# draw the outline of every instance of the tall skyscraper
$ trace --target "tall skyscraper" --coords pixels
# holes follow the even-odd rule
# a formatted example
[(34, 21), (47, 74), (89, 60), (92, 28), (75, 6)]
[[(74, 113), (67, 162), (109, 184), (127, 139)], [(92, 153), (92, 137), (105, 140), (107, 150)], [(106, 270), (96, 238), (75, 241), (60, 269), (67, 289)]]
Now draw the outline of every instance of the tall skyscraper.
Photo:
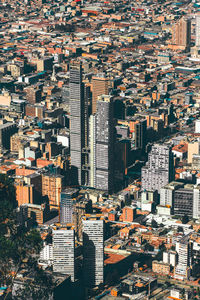
[(145, 120), (141, 120), (135, 123), (135, 147), (136, 149), (140, 149), (145, 150), (146, 142), (146, 137), (147, 123), (146, 118)]
[(195, 43), (196, 47), (200, 47), (200, 15), (196, 15), (196, 24), (195, 28), (196, 34), (196, 38)]
[(84, 173), (82, 167), (84, 163), (84, 156), (82, 150), (85, 145), (85, 108), (84, 89), (84, 85), (82, 81), (82, 68), (81, 64), (76, 65), (70, 65), (70, 78), (69, 82), (70, 94), (70, 142), (71, 164), (72, 168), (77, 177), (78, 181), (77, 183), (81, 185), (85, 183)]
[(95, 215), (91, 215), (83, 218), (83, 251), (83, 274), (86, 286), (96, 286), (104, 282), (104, 221), (100, 219), (102, 218)]
[(108, 191), (112, 191), (113, 187), (113, 171), (114, 167), (113, 163), (114, 157), (113, 158), (114, 143), (114, 129), (113, 112), (113, 108), (112, 97), (107, 95), (103, 95), (98, 97), (97, 104), (97, 110), (96, 114), (90, 117), (90, 186), (91, 186), (97, 189)]
[(69, 189), (65, 189), (62, 193), (61, 191), (60, 211), (60, 222), (61, 224), (66, 223), (72, 223), (73, 209), (73, 205), (75, 201), (75, 197), (77, 196), (79, 190), (73, 189), (67, 188)]
[(166, 145), (162, 145), (156, 144), (154, 145), (153, 145), (151, 150), (148, 156), (148, 161), (144, 167), (142, 167), (142, 190), (153, 191), (158, 190), (159, 194), (162, 187), (163, 187), (174, 179), (173, 155), (170, 147)]
[(75, 277), (75, 236), (74, 229), (72, 226), (68, 226), (59, 224), (55, 224), (53, 227), (53, 271), (58, 273), (71, 275), (71, 280), (74, 281)]
[(191, 21), (190, 19), (186, 19), (182, 17), (173, 27), (172, 30), (172, 44), (179, 46), (187, 47), (190, 46), (191, 38)]
[(108, 78), (106, 78), (104, 73), (100, 73), (102, 74), (97, 74), (97, 75), (92, 77), (92, 86), (93, 90), (92, 95), (92, 114), (95, 114), (97, 110), (97, 100), (99, 96), (104, 95), (108, 95), (109, 93), (109, 82)]

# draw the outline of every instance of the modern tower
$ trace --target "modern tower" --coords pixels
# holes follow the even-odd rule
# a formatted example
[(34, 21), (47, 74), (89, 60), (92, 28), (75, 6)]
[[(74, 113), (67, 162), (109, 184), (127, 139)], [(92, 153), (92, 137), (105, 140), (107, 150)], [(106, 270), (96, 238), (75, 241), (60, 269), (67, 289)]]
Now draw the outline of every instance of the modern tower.
[(102, 95), (98, 97), (97, 104), (97, 110), (96, 114), (90, 117), (90, 186), (100, 190), (104, 190), (108, 192), (112, 191), (113, 187), (113, 173), (114, 165), (113, 163), (114, 159), (113, 155), (114, 147), (114, 131), (113, 110), (113, 106), (112, 97), (108, 95)]
[(82, 81), (82, 64), (75, 64), (70, 66), (70, 77), (69, 81), (70, 97), (70, 145), (71, 161), (71, 165), (79, 185), (85, 184), (84, 173), (82, 167), (84, 163), (84, 156), (82, 150), (85, 145), (85, 108), (84, 89), (84, 85)]
[(56, 272), (63, 274), (67, 274), (71, 276), (71, 280), (74, 281), (75, 277), (75, 232), (73, 227), (71, 226), (63, 225), (59, 224), (55, 224), (53, 227), (53, 271)]
[(65, 189), (62, 193), (61, 191), (60, 209), (60, 222), (61, 224), (68, 223), (72, 223), (73, 211), (73, 205), (75, 201), (77, 195), (79, 190), (73, 189), (67, 188), (69, 189)]
[(146, 118), (145, 120), (141, 120), (135, 123), (135, 148), (138, 149), (145, 150), (146, 142), (146, 137), (147, 123)]
[(170, 147), (166, 145), (154, 144), (156, 145), (153, 145), (151, 150), (148, 156), (148, 161), (144, 167), (142, 167), (142, 190), (153, 191), (157, 190), (159, 194), (162, 187), (163, 187), (174, 179), (173, 155)]
[(173, 26), (172, 31), (172, 44), (179, 46), (183, 46), (186, 47), (190, 46), (191, 38), (191, 20), (189, 19), (182, 18)]
[(86, 286), (98, 286), (99, 284), (104, 282), (104, 221), (99, 217), (95, 215), (91, 215), (83, 218), (83, 251), (83, 274)]

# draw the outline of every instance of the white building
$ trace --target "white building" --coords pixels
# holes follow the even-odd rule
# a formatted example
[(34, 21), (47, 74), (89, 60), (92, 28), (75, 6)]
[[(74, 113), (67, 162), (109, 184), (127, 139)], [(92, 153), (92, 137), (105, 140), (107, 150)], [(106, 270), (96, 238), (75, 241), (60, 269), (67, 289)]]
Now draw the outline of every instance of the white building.
[(71, 280), (74, 281), (75, 277), (75, 232), (73, 227), (65, 225), (56, 224), (53, 228), (53, 271), (58, 273), (67, 274), (71, 276)]
[(84, 217), (83, 222), (83, 266), (84, 278), (86, 286), (96, 286), (104, 282), (104, 221), (100, 219), (89, 217)]
[(176, 252), (174, 251), (171, 251), (167, 252), (163, 252), (163, 262), (171, 265), (174, 267), (177, 265), (178, 261), (178, 256)]
[(160, 205), (163, 206), (167, 206), (172, 208), (173, 207), (174, 191), (185, 184), (178, 182), (173, 181), (163, 187), (160, 191)]
[(195, 26), (196, 32), (196, 39), (195, 43), (196, 47), (200, 47), (200, 15), (196, 15), (196, 28)]
[(60, 134), (58, 135), (57, 136), (57, 140), (58, 144), (59, 142), (63, 145), (61, 146), (68, 147), (69, 147), (69, 136), (66, 134)]
[(49, 266), (53, 264), (53, 248), (52, 244), (48, 244), (44, 243), (44, 247), (43, 248), (40, 252), (39, 265), (41, 265), (45, 267)]
[(193, 218), (198, 219), (200, 218), (200, 185), (196, 185), (195, 187), (194, 185), (193, 196)]
[(175, 278), (180, 279), (189, 279), (192, 265), (192, 245), (189, 241), (190, 235), (187, 235), (183, 237), (176, 243), (176, 250), (178, 254), (178, 264), (175, 269)]
[(196, 120), (195, 123), (195, 133), (200, 133), (200, 119), (198, 120)]

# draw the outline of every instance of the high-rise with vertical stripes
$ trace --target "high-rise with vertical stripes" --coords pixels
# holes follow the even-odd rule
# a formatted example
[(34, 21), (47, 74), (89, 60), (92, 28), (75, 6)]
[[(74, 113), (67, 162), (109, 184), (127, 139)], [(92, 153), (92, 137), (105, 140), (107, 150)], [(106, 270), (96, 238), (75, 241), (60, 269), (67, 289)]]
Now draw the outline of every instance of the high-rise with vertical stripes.
[(71, 163), (72, 169), (75, 176), (77, 180), (77, 184), (81, 185), (85, 183), (84, 173), (82, 169), (84, 162), (84, 156), (82, 150), (85, 145), (85, 110), (84, 89), (84, 85), (82, 81), (82, 64), (75, 64), (70, 66), (70, 78), (69, 82), (70, 96), (70, 143)]
[(85, 284), (87, 286), (96, 286), (104, 282), (104, 222), (101, 216), (95, 215), (88, 215), (83, 218), (83, 272)]
[(106, 95), (100, 95), (97, 100), (97, 110), (96, 114), (90, 117), (90, 185), (95, 188), (100, 190), (104, 190), (108, 192), (113, 191), (113, 176), (114, 166), (113, 162), (114, 158), (113, 156), (114, 146), (114, 130), (113, 107), (112, 96)]

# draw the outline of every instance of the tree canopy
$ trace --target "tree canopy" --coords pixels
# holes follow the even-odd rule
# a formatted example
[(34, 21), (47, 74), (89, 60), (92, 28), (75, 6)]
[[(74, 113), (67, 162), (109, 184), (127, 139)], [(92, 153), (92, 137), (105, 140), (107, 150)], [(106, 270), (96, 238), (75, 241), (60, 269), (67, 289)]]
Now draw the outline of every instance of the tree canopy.
[[(40, 234), (37, 229), (29, 229), (23, 226), (18, 223), (17, 212), (16, 213), (17, 204), (15, 196), (15, 188), (12, 180), (3, 174), (0, 174), (0, 286), (7, 288), (6, 290), (5, 299), (37, 299), (33, 297), (37, 292), (41, 295), (38, 299), (49, 299), (49, 292), (53, 287), (52, 277), (46, 276), (46, 273), (42, 269), (38, 268), (37, 259), (42, 246), (42, 242)], [(18, 274), (23, 269), (25, 269), (27, 274), (32, 274), (32, 280), (23, 286), (23, 288), (18, 291), (14, 297), (12, 293), (13, 286)]]

